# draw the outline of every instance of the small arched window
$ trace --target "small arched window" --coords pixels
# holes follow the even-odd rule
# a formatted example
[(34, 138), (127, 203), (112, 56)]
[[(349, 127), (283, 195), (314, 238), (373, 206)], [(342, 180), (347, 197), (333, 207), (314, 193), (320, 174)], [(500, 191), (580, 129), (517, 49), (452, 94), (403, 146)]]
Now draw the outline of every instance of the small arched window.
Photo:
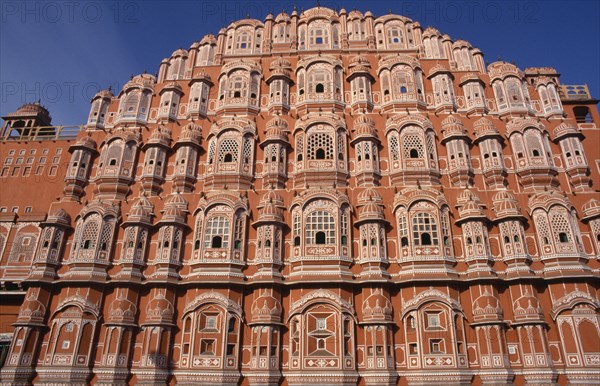
[(569, 242), (569, 240), (567, 234), (565, 232), (561, 232), (560, 234), (559, 232), (559, 240), (561, 243), (565, 243)]
[(220, 236), (214, 236), (212, 239), (211, 244), (211, 248), (221, 248), (222, 246), (222, 237)]
[(403, 93), (407, 93), (407, 88), (405, 86), (401, 86), (400, 89), (400, 93), (405, 94)]
[(324, 91), (324, 85), (321, 83), (320, 83), (316, 85), (315, 92), (318, 93), (323, 93)]
[(227, 163), (231, 163), (233, 161), (233, 157), (231, 153), (226, 153), (228, 154), (225, 154), (224, 158), (224, 162)]
[(196, 240), (194, 244), (194, 249), (197, 250), (200, 248), (200, 240)]
[(402, 237), (401, 240), (401, 246), (403, 247), (407, 247), (408, 245), (408, 238), (406, 237)]
[(428, 233), (422, 233), (421, 236), (421, 245), (423, 246), (427, 246), (432, 245), (431, 235)]
[(83, 244), (83, 249), (89, 249), (91, 245), (91, 240), (85, 240)]
[(532, 154), (535, 158), (536, 157), (540, 156), (540, 154), (538, 150), (537, 149), (533, 149)]
[(317, 232), (315, 235), (315, 244), (320, 245), (322, 245), (326, 243), (326, 239), (325, 232)]
[(416, 149), (411, 149), (409, 153), (410, 158), (418, 158), (418, 150)]
[(316, 152), (316, 159), (325, 159), (325, 150), (321, 148), (318, 148)]
[(294, 246), (300, 246), (300, 236), (296, 236), (294, 239)]

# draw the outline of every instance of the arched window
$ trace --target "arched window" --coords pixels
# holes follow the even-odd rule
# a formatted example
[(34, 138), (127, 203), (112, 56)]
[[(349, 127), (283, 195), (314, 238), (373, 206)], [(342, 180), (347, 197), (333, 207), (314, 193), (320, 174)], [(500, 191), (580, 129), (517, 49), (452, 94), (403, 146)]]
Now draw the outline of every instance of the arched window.
[(559, 240), (561, 243), (565, 243), (569, 242), (569, 240), (567, 235), (568, 234), (564, 232), (560, 232), (559, 235)]
[(317, 93), (323, 93), (324, 91), (324, 85), (322, 83), (318, 83), (316, 86), (315, 91)]
[(315, 234), (315, 240), (314, 244), (321, 245), (326, 244), (326, 237), (325, 232), (320, 231)]
[(230, 226), (230, 222), (228, 218), (224, 216), (216, 216), (209, 219), (206, 224), (206, 228), (204, 240), (204, 248), (229, 248)]
[(412, 221), (412, 227), (414, 244), (417, 246), (439, 245), (438, 228), (436, 219), (429, 213), (423, 212), (419, 212), (414, 215)]
[(318, 148), (316, 152), (316, 159), (325, 159), (325, 152), (322, 148)]
[(589, 108), (586, 106), (575, 106), (573, 109), (577, 123), (592, 123), (593, 121)]
[(324, 244), (335, 244), (336, 224), (334, 217), (331, 213), (325, 210), (315, 210), (309, 214), (306, 219), (305, 236), (305, 241), (307, 245)]
[(226, 164), (227, 163), (233, 162), (233, 157), (231, 153), (227, 153), (227, 155), (226, 153), (223, 160)]
[(211, 248), (221, 248), (222, 246), (223, 241), (221, 236), (213, 236), (211, 242)]
[(410, 149), (409, 156), (411, 158), (419, 158), (419, 153), (417, 149)]

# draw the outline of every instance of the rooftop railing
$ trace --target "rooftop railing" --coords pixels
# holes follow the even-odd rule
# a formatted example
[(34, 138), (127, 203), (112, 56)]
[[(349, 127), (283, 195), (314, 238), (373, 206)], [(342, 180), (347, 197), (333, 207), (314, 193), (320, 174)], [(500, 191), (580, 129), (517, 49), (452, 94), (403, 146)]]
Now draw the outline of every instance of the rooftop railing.
[(69, 125), (67, 126), (49, 126), (27, 127), (7, 128), (5, 132), (0, 137), (0, 141), (36, 141), (59, 140), (64, 140), (75, 139), (80, 132), (86, 128), (82, 125)]
[(589, 91), (587, 84), (582, 85), (559, 85), (559, 93), (561, 100), (589, 100), (593, 99)]

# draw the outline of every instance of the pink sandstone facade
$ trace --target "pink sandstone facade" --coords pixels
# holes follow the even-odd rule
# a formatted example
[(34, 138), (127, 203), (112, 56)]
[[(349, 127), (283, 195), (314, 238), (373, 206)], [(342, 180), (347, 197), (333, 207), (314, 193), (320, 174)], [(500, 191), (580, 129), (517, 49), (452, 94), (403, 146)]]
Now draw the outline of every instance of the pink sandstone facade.
[(595, 384), (600, 383), (600, 195), (600, 116), (587, 87), (561, 85), (557, 71), (548, 67), (522, 69), (502, 61), (485, 65), (482, 51), (402, 16), (340, 11), (319, 7), (301, 12), (241, 20), (161, 61), (157, 77), (146, 73), (135, 76), (116, 94), (105, 90), (93, 97), (88, 123), (79, 130), (52, 125), (48, 111), (36, 102), (7, 115), (1, 134), (0, 262), (1, 385), (430, 385), (439, 384), (514, 385)]

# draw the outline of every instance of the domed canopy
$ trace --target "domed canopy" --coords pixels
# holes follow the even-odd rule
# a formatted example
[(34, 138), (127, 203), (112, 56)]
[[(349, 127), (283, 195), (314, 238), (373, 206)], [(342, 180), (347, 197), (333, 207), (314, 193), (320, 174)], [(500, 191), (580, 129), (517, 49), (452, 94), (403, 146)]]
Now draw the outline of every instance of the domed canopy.
[(146, 323), (166, 323), (170, 324), (173, 322), (174, 308), (170, 301), (166, 299), (163, 291), (159, 290), (156, 294), (148, 303), (146, 310)]
[(195, 146), (199, 146), (202, 138), (202, 131), (201, 126), (191, 122), (181, 128), (181, 133), (175, 147), (186, 144), (190, 144)]
[(497, 297), (492, 294), (486, 289), (483, 294), (476, 299), (473, 304), (473, 316), (475, 322), (499, 322), (503, 321), (503, 315), (502, 308), (499, 301)]
[(485, 138), (494, 137), (503, 140), (503, 138), (495, 126), (492, 121), (484, 117), (483, 117), (475, 121), (473, 125), (474, 129), (474, 133), (477, 141), (481, 140)]
[(270, 77), (266, 80), (268, 84), (272, 80), (278, 77), (283, 77), (291, 81), (292, 67), (291, 63), (287, 59), (279, 58), (272, 61), (269, 67), (271, 73)]
[(259, 216), (258, 220), (254, 224), (255, 226), (264, 223), (270, 223), (272, 222), (283, 223), (283, 212), (285, 208), (284, 202), (282, 198), (273, 190), (269, 190), (262, 196), (258, 206)]
[(460, 193), (457, 199), (457, 205), (459, 213), (459, 219), (456, 224), (458, 224), (470, 219), (475, 219), (482, 220), (487, 219), (484, 213), (485, 206), (482, 204), (480, 199), (477, 194), (469, 189), (465, 189), (464, 191)]
[(359, 225), (364, 222), (383, 222), (388, 223), (385, 219), (383, 207), (382, 199), (378, 192), (370, 187), (360, 192), (357, 198), (359, 210), (358, 209), (359, 218), (355, 225)]
[(374, 189), (370, 188), (367, 188), (360, 192), (357, 197), (359, 207), (361, 205), (365, 205), (371, 202), (373, 202), (381, 204), (382, 202), (382, 198), (380, 194)]
[(437, 63), (437, 64), (433, 66), (429, 72), (429, 75), (426, 77), (429, 79), (433, 77), (438, 74), (442, 74), (444, 73), (449, 74), (453, 79), (453, 76), (449, 69), (447, 68), (443, 65), (439, 63)]
[(497, 193), (493, 196), (493, 208), (496, 215), (497, 220), (514, 217), (517, 218), (522, 218), (523, 216), (520, 210), (519, 204), (515, 198), (510, 192), (506, 190), (502, 190)]
[(571, 120), (566, 120), (555, 128), (553, 132), (554, 136), (554, 141), (558, 141), (565, 138), (570, 137), (576, 137), (583, 138), (583, 135), (580, 130), (576, 123)]
[(182, 57), (186, 58), (188, 57), (188, 53), (185, 49), (179, 48), (172, 53), (171, 58), (178, 57)]
[(367, 322), (388, 323), (392, 323), (392, 313), (393, 311), (391, 301), (377, 288), (373, 293), (364, 300), (362, 306), (363, 320)]
[(106, 89), (98, 92), (92, 99), (92, 101), (96, 100), (97, 99), (107, 99), (109, 100), (113, 98), (114, 96), (110, 89)]
[(379, 143), (379, 139), (377, 138), (377, 134), (375, 124), (373, 120), (365, 114), (361, 114), (355, 118), (354, 123), (354, 129), (356, 133), (353, 142), (359, 139), (365, 138), (374, 140)]
[(95, 141), (94, 141), (89, 134), (81, 137), (77, 140), (77, 142), (70, 146), (68, 152), (72, 153), (76, 150), (80, 149), (95, 154), (97, 154), (97, 149), (96, 151), (97, 145)]
[(45, 306), (37, 299), (37, 295), (35, 293), (31, 292), (21, 305), (20, 311), (17, 319), (17, 323), (22, 323), (40, 325), (44, 326), (44, 321), (46, 310)]
[(188, 203), (184, 198), (179, 192), (174, 192), (176, 193), (171, 194), (165, 204), (165, 206), (162, 212), (162, 217), (159, 223), (176, 223), (186, 225), (186, 218)]
[(168, 148), (170, 144), (171, 140), (171, 130), (165, 127), (159, 126), (153, 130), (147, 143), (142, 147), (145, 149), (149, 147), (149, 145), (156, 145)]
[(582, 220), (587, 221), (591, 220), (595, 218), (600, 217), (600, 200), (594, 198), (590, 199), (587, 203), (583, 205), (582, 210), (583, 215)]
[(279, 116), (276, 116), (267, 122), (266, 127), (266, 137), (264, 142), (279, 141), (283, 142), (288, 143), (288, 123), (284, 119)]
[(64, 209), (60, 208), (55, 210), (48, 215), (46, 220), (41, 224), (45, 225), (60, 226), (66, 227), (70, 227), (71, 218), (69, 214)]
[(280, 302), (265, 290), (261, 295), (259, 295), (253, 303), (251, 308), (252, 316), (252, 324), (256, 323), (275, 324), (281, 323), (282, 306)]
[(370, 63), (367, 58), (359, 54), (351, 59), (349, 65), (349, 69), (348, 73), (347, 80), (351, 80), (355, 77), (359, 75), (365, 76), (372, 80), (374, 80), (370, 72), (371, 67)]
[(468, 141), (470, 141), (462, 121), (455, 116), (451, 114), (441, 122), (442, 128), (443, 138), (442, 143), (444, 143), (451, 139), (462, 138)]
[(107, 324), (116, 324), (135, 325), (135, 318), (137, 311), (137, 307), (122, 294), (121, 294), (109, 305), (109, 312), (107, 320), (106, 319)]
[(153, 210), (153, 206), (151, 202), (147, 199), (145, 195), (142, 195), (133, 205), (124, 224), (133, 223), (139, 223), (148, 225), (152, 225)]

